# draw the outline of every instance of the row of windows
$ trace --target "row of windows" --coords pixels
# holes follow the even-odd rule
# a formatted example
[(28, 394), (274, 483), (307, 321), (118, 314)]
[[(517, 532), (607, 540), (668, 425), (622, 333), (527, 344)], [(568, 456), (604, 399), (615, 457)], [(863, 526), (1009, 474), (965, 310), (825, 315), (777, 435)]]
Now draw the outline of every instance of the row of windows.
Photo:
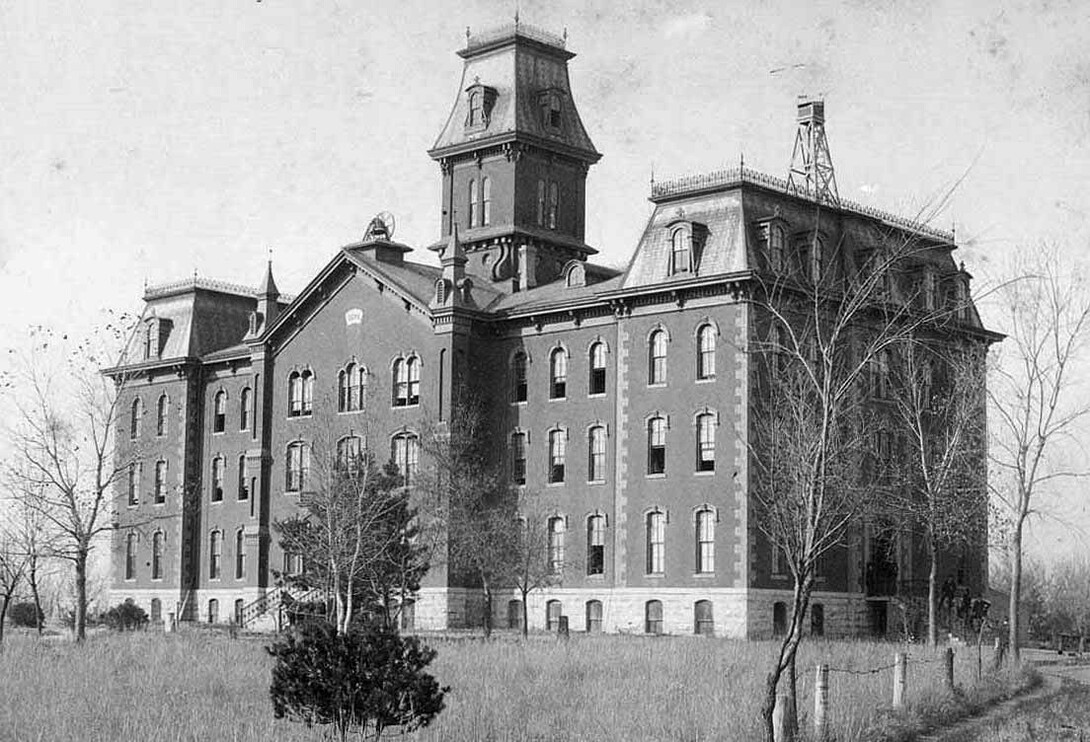
[[(715, 525), (717, 518), (716, 512), (709, 506), (705, 506), (695, 512), (693, 522), (694, 571), (699, 574), (712, 574), (715, 570)], [(659, 575), (665, 572), (665, 555), (667, 514), (656, 507), (645, 516), (645, 573), (651, 575)], [(605, 561), (605, 535), (607, 523), (604, 515), (596, 513), (588, 516), (585, 523), (586, 553), (585, 573), (589, 576), (604, 574)], [(567, 518), (558, 515), (549, 518), (547, 524), (547, 563), (552, 573), (560, 575), (565, 565), (565, 540), (567, 529)]]
[[(157, 400), (155, 426), (156, 436), (162, 437), (168, 433), (168, 419), (170, 403), (168, 395), (162, 394)], [(129, 435), (131, 440), (136, 440), (142, 433), (144, 407), (142, 399), (138, 397), (133, 400), (130, 410), (130, 416)]]
[[(697, 415), (695, 419), (694, 468), (695, 472), (715, 472), (715, 431), (717, 423), (715, 412), (707, 411)], [(668, 423), (666, 418), (656, 415), (647, 420), (647, 461), (646, 474), (651, 475), (665, 475), (667, 467), (667, 437)], [(606, 477), (606, 428), (600, 424), (588, 427), (586, 443), (587, 482), (604, 482)], [(553, 429), (548, 432), (548, 443), (546, 464), (547, 480), (550, 484), (566, 482), (568, 435), (565, 429)], [(527, 480), (527, 454), (528, 434), (524, 431), (517, 431), (511, 434), (510, 442), (512, 479), (515, 484), (524, 485)]]
[[(716, 330), (711, 324), (699, 326), (697, 333), (696, 380), (714, 380), (716, 373)], [(665, 330), (657, 329), (649, 335), (647, 353), (648, 385), (665, 384), (667, 379), (667, 346), (669, 338)], [(588, 395), (604, 395), (607, 390), (607, 346), (602, 342), (594, 342), (588, 350)], [(549, 377), (548, 398), (553, 399), (567, 398), (569, 371), (568, 366), (569, 354), (565, 348), (555, 348), (549, 355)], [(528, 398), (528, 370), (529, 360), (526, 352), (520, 351), (512, 356), (511, 385), (514, 402), (525, 402)]]
[[(311, 474), (311, 447), (307, 442), (295, 441), (287, 445), (285, 460), (285, 489), (289, 492), (299, 492), (307, 489)], [(401, 432), (391, 437), (390, 460), (396, 465), (404, 480), (405, 485), (410, 485), (416, 480), (419, 468), (419, 438), (415, 433)], [(361, 436), (349, 435), (340, 439), (336, 446), (336, 466), (341, 470), (353, 471), (362, 459), (367, 444)]]
[[(223, 542), (223, 531), (214, 528), (209, 535), (209, 579), (216, 580), (221, 578)], [(163, 579), (163, 552), (166, 538), (162, 531), (156, 531), (152, 537), (151, 580)], [(132, 580), (137, 578), (137, 559), (139, 536), (135, 533), (129, 533), (126, 538), (125, 579)], [(235, 562), (234, 575), (236, 579), (244, 579), (246, 575), (246, 554), (244, 529), (240, 528), (235, 532)]]
[(479, 183), (474, 179), (470, 180), (468, 186), (468, 203), (469, 227), (488, 226), (491, 222), (491, 198), (492, 182), (490, 178), (484, 177)]
[[(126, 485), (127, 503), (131, 508), (139, 505), (143, 473), (143, 462), (132, 462), (128, 467), (126, 475)], [(158, 460), (155, 464), (154, 474), (153, 497), (154, 504), (161, 505), (166, 502), (167, 488), (168, 463), (164, 460)]]
[[(701, 600), (693, 603), (693, 634), (714, 636), (714, 626), (713, 607), (711, 601)], [(664, 627), (662, 602), (658, 600), (648, 600), (644, 607), (644, 631), (648, 634), (662, 634)], [(601, 633), (603, 626), (603, 603), (598, 600), (588, 600), (584, 605), (585, 631), (589, 633)], [(561, 600), (547, 600), (545, 617), (547, 630), (554, 631), (559, 629), (563, 615), (563, 605)], [(522, 603), (517, 599), (508, 602), (508, 628), (521, 629), (522, 617)]]

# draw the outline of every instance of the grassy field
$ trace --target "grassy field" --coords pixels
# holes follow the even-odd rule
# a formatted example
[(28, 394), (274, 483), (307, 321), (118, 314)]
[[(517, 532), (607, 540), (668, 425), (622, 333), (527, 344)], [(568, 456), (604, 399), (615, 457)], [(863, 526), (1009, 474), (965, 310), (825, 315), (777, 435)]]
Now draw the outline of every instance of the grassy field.
[(1038, 742), (1044, 740), (1051, 742), (1090, 742), (1090, 687), (1073, 684), (1065, 685), (1063, 691), (1043, 705), (1029, 712), (987, 726), (982, 730), (966, 737), (964, 742)]
[[(433, 725), (410, 738), (416, 740), (744, 740), (759, 738), (760, 685), (775, 648), (772, 643), (685, 637), (575, 636), (568, 643), (541, 636), (522, 643), (505, 636), (494, 642), (430, 640), (440, 652), (432, 668), (442, 684), (451, 686), (446, 708)], [(318, 740), (322, 733), (290, 722), (273, 720), (267, 692), (271, 662), (258, 639), (231, 639), (205, 630), (169, 635), (144, 633), (93, 637), (84, 647), (14, 635), (6, 640), (0, 659), (0, 740), (55, 742), (95, 740), (215, 740), (237, 742)], [(831, 725), (839, 741), (875, 739), (879, 729), (899, 729), (904, 723), (888, 712), (892, 669), (866, 675), (858, 672), (890, 664), (898, 645), (885, 643), (808, 641), (803, 645), (799, 684), (800, 721), (806, 729), (813, 702), (813, 667), (818, 661), (830, 664)], [(941, 664), (922, 647), (909, 647), (908, 702), (949, 711), (957, 704), (941, 688)], [(975, 681), (975, 652), (963, 650), (955, 668), (956, 681), (974, 702), (1008, 692), (1012, 677)]]

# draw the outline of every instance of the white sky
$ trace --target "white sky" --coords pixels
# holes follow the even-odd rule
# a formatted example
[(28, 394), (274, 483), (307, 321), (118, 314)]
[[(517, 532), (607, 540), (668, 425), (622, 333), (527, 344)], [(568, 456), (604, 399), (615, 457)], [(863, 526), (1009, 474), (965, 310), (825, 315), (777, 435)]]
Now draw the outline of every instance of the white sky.
[[(371, 216), (386, 208), (397, 215), (399, 239), (420, 246), (438, 238), (440, 206), (438, 166), (426, 156), (458, 91), (465, 26), (480, 29), (511, 20), (515, 2), (398, 0), (186, 0), (0, 0), (0, 337), (17, 343), (25, 326), (40, 322), (82, 333), (104, 308), (138, 310), (144, 281), (161, 282), (199, 275), (256, 285), (271, 247), (280, 289), (298, 291), (341, 245), (360, 238)], [(1078, 257), (1090, 237), (1090, 16), (1077, 1), (990, 4), (961, 2), (658, 2), (594, 3), (579, 0), (521, 0), (521, 20), (557, 33), (568, 27), (574, 101), (603, 159), (588, 180), (588, 240), (611, 265), (628, 258), (648, 214), (648, 179), (652, 164), (659, 178), (735, 165), (743, 151), (747, 166), (785, 176), (793, 143), (797, 94), (825, 95), (829, 141), (842, 196), (912, 215), (964, 177), (936, 226), (957, 225), (962, 258), (983, 287), (1007, 254), (1049, 239)], [(1077, 538), (1061, 529), (1039, 530), (1050, 550), (1067, 550)], [(1090, 530), (1088, 511), (1073, 499), (1084, 525)]]

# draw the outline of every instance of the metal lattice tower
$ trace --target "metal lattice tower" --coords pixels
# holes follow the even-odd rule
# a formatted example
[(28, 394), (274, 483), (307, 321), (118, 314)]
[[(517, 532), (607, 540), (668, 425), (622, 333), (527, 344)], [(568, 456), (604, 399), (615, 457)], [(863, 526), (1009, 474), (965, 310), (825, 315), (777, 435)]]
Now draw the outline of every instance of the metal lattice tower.
[(839, 199), (834, 170), (825, 133), (823, 100), (806, 100), (798, 104), (798, 127), (787, 184), (793, 192), (813, 198), (820, 203), (839, 204)]

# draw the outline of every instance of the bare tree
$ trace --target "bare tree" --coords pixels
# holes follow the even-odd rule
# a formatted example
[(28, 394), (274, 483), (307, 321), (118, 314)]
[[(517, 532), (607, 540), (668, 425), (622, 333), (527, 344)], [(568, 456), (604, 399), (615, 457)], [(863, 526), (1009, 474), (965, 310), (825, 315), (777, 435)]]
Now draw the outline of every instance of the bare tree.
[(337, 633), (347, 633), (354, 618), (362, 611), (369, 614), (380, 613), (385, 624), (390, 626), (406, 595), (415, 591), (428, 565), (423, 549), (413, 543), (415, 511), (409, 506), (409, 492), (396, 466), (390, 463), (379, 469), (371, 455), (362, 449), (362, 437), (349, 435), (338, 439), (326, 433), (309, 447), (310, 466), (305, 482), (300, 482), (302, 512), (274, 524), (286, 552), (302, 555), (304, 569), (300, 575), (289, 575), (286, 579), (307, 588), (323, 588), (333, 600), (333, 618)]
[(7, 530), (0, 530), (0, 644), (3, 640), (3, 632), (7, 613), (9, 606), (25, 576), (28, 558), (18, 535)]
[(531, 593), (559, 583), (563, 576), (564, 563), (558, 554), (550, 552), (549, 519), (557, 510), (545, 506), (537, 495), (526, 492), (521, 499), (512, 558), (508, 570), (507, 579), (518, 589), (521, 599), (521, 629), (524, 637), (528, 636), (528, 598)]
[(516, 557), (518, 524), (517, 497), (495, 452), (490, 449), (487, 428), (488, 409), (485, 400), (462, 384), (456, 390), (449, 420), (427, 428), (420, 442), (427, 465), (417, 490), (425, 492), (430, 516), (444, 525), (441, 550), (445, 552), (448, 568), (455, 577), (478, 583), (484, 593), (483, 626), (486, 638), (491, 636), (493, 625), (493, 606), (496, 589), (508, 583), (510, 566)]
[(882, 489), (866, 476), (864, 452), (870, 449), (869, 398), (888, 395), (890, 351), (921, 327), (939, 321), (949, 310), (936, 301), (935, 290), (924, 285), (909, 290), (904, 284), (909, 272), (934, 263), (934, 247), (915, 235), (893, 232), (865, 250), (824, 244), (816, 232), (789, 255), (783, 246), (767, 255), (768, 263), (748, 298), (754, 317), (752, 326), (759, 339), (752, 346), (761, 360), (757, 393), (751, 397), (749, 448), (754, 474), (751, 485), (756, 524), (772, 545), (783, 553), (793, 580), (791, 615), (772, 670), (768, 675), (762, 712), (769, 741), (773, 739), (773, 720), (781, 678), (787, 674), (790, 698), (794, 698), (795, 662), (819, 560), (862, 523), (870, 508), (881, 506)]
[(942, 551), (962, 547), (986, 548), (987, 520), (985, 367), (986, 348), (979, 343), (910, 337), (898, 345), (892, 389), (894, 404), (890, 418), (891, 434), (901, 437), (904, 454), (889, 462), (888, 471), (898, 475), (896, 485), (890, 488), (891, 509), (904, 529), (918, 532), (928, 554), (928, 645), (933, 646), (937, 643), (939, 557)]
[(1019, 606), (1021, 598), (1024, 529), (1030, 517), (1043, 511), (1040, 500), (1054, 494), (1057, 481), (1082, 474), (1082, 470), (1065, 468), (1057, 461), (1062, 445), (1070, 441), (1090, 409), (1086, 394), (1076, 394), (1077, 364), (1081, 362), (1090, 333), (1090, 297), (1082, 273), (1062, 261), (1054, 248), (1047, 248), (1025, 257), (1014, 266), (1014, 276), (998, 290), (1001, 329), (1009, 335), (989, 382), (988, 395), (993, 423), (991, 457), (997, 471), (991, 486), (1007, 533), (1007, 553), (1011, 562), (1010, 576), (1009, 637), (1012, 658), (1018, 662)]
[(99, 372), (102, 367), (118, 363), (133, 337), (135, 325), (128, 317), (106, 324), (92, 338), (72, 346), (67, 337), (39, 327), (31, 333), (31, 348), (12, 378), (16, 412), (9, 434), (13, 460), (7, 471), (9, 480), (17, 484), (15, 494), (28, 509), (40, 517), (55, 536), (50, 555), (67, 560), (74, 566), (75, 590), (75, 633), (77, 641), (84, 641), (86, 632), (88, 559), (97, 541), (113, 528), (114, 512), (112, 497), (115, 486), (136, 456), (115, 452), (114, 441), (122, 416), (119, 399), (130, 377), (119, 371), (107, 376)]

